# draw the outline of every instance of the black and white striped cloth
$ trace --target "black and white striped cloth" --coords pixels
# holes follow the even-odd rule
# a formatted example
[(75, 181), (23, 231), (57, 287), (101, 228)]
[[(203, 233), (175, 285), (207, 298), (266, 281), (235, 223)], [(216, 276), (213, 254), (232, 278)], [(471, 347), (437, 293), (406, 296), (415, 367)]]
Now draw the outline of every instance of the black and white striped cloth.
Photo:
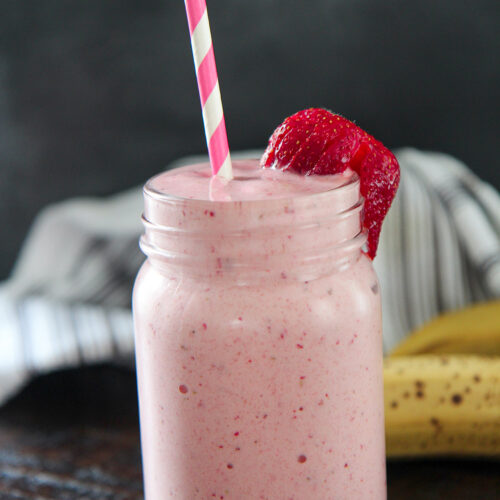
[[(142, 194), (139, 188), (107, 199), (75, 199), (46, 208), (37, 218), (26, 240), (10, 279), (0, 285), (0, 404), (7, 399), (34, 375), (63, 368), (101, 362), (133, 362), (133, 332), (130, 308), (131, 289), (135, 275), (144, 258), (137, 245), (141, 231)], [(397, 152), (402, 172), (402, 180), (398, 195), (384, 225), (375, 266), (381, 282), (384, 318), (384, 350), (389, 350), (413, 329), (443, 311), (460, 308), (469, 303), (500, 296), (500, 196), (492, 187), (481, 181), (461, 163), (447, 155), (404, 149)], [(260, 151), (248, 151), (233, 157), (259, 157)], [(177, 161), (174, 166), (200, 160), (199, 156)]]

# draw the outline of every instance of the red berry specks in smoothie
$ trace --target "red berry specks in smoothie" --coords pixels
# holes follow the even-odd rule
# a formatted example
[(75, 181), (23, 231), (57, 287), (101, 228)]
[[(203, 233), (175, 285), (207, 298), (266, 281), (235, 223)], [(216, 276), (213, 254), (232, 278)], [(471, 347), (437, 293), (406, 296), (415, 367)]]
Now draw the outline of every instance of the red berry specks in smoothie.
[(364, 225), (368, 232), (368, 254), (371, 258), (375, 257), (382, 224), (396, 193), (400, 178), (399, 165), (394, 155), (380, 142), (352, 122), (327, 110), (318, 108), (311, 108), (299, 112), (289, 117), (275, 130), (261, 159), (261, 167), (295, 171), (303, 175), (325, 175), (342, 173), (348, 168), (358, 173), (360, 180), (360, 191), (365, 200), (365, 208)]

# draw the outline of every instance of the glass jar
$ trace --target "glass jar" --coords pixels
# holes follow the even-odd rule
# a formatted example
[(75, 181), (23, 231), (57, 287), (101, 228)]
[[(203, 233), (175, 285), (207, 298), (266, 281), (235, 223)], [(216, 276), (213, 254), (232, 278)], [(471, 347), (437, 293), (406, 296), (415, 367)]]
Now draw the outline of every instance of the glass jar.
[(181, 499), (270, 500), (382, 499), (386, 497), (382, 365), (381, 310), (377, 281), (371, 262), (361, 250), (367, 236), (362, 230), (362, 202), (356, 173), (335, 189), (317, 194), (270, 200), (216, 202), (179, 198), (157, 190), (154, 179), (145, 184), (144, 233), (140, 245), (148, 258), (137, 276), (133, 299), (144, 477), (147, 500)]

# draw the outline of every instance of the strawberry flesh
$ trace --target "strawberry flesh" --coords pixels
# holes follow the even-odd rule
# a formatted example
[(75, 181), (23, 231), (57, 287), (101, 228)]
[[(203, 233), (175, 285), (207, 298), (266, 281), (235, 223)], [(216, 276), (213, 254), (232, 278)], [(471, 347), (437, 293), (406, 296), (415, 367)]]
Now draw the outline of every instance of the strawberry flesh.
[(364, 225), (368, 232), (367, 253), (373, 259), (376, 254), (382, 223), (395, 196), (400, 178), (399, 165), (394, 155), (380, 142), (350, 121), (325, 109), (311, 108), (299, 112), (287, 118), (273, 133), (261, 160), (261, 167), (295, 171), (303, 175), (328, 175), (342, 173), (348, 168), (358, 173), (360, 180), (360, 191), (365, 200), (364, 211)]

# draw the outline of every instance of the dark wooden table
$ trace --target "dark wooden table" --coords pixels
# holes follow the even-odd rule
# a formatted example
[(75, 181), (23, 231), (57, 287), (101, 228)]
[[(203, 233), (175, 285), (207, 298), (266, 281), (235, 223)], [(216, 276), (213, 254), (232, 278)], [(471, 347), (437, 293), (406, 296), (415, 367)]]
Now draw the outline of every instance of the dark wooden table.
[[(135, 377), (131, 370), (105, 366), (51, 374), (38, 378), (0, 410), (0, 500), (60, 500), (93, 499), (134, 500), (142, 498), (142, 486)], [(388, 480), (389, 500), (430, 500), (441, 499), (464, 500), (500, 500), (500, 463), (488, 461), (440, 461), (395, 462), (388, 464)]]

